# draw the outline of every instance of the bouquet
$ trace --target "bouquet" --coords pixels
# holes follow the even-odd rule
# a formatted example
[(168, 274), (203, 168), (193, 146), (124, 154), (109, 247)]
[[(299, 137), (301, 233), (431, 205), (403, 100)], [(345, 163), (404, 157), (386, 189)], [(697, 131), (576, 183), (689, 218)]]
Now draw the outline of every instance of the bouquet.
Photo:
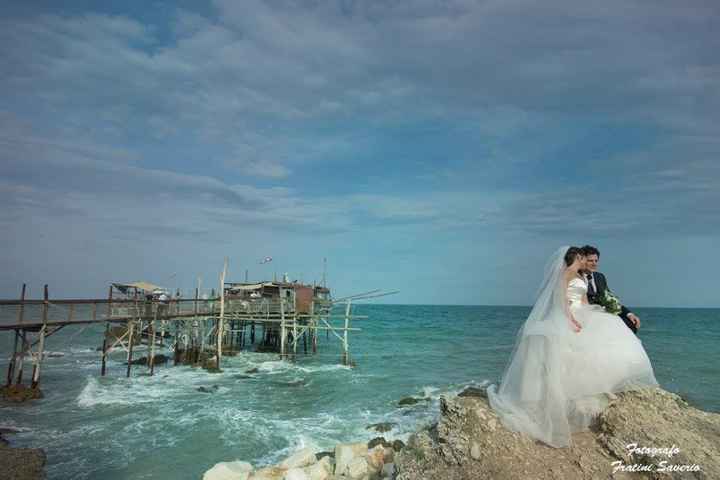
[(605, 308), (606, 311), (611, 314), (616, 315), (620, 314), (622, 310), (622, 306), (620, 300), (608, 289), (606, 289), (603, 295), (600, 299), (600, 305)]

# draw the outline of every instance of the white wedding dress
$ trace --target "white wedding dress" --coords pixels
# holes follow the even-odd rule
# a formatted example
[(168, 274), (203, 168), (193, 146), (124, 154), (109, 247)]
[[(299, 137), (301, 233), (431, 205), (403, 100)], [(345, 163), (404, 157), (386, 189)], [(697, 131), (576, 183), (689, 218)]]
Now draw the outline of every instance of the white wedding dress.
[[(515, 431), (523, 432), (554, 447), (568, 446), (571, 441), (571, 433), (587, 429), (593, 419), (607, 405), (608, 394), (657, 384), (650, 361), (640, 341), (618, 316), (607, 313), (601, 306), (584, 304), (588, 286), (582, 278), (573, 278), (566, 287), (563, 280), (565, 266), (563, 258), (568, 247), (563, 247), (551, 258), (537, 302), (519, 333), (514, 350), (499, 387), (493, 385), (487, 389), (490, 404), (505, 426)], [(581, 332), (574, 332), (570, 322), (570, 313), (582, 326)]]

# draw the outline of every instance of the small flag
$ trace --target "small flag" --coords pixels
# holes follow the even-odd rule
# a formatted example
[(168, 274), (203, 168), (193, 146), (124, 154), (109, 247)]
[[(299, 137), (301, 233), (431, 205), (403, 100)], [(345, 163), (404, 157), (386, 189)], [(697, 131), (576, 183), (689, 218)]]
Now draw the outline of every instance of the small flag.
[(265, 257), (260, 263), (261, 264), (268, 263), (272, 261), (272, 257), (268, 256), (269, 257)]

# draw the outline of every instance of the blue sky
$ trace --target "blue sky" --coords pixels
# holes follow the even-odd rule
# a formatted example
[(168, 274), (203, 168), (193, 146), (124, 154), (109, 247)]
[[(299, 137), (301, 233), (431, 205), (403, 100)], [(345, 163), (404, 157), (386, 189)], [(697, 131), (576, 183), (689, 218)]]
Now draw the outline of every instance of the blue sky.
[[(338, 295), (379, 288), (400, 290), (395, 303), (530, 304), (547, 258), (559, 245), (594, 243), (602, 250), (601, 267), (626, 304), (641, 306), (718, 306), (717, 286), (720, 188), (720, 56), (720, 7), (715, 1), (552, 1), (245, 1), (216, 0), (198, 9), (197, 2), (27, 2), (9, 2), (0, 21), (0, 237), (0, 297), (16, 297), (24, 281), (36, 297), (47, 282), (52, 296), (102, 296), (111, 281), (149, 280), (170, 287), (191, 288), (200, 275), (205, 286), (216, 285), (224, 256), (230, 257), (230, 279), (268, 279), (276, 272), (307, 281), (321, 279), (323, 256), (328, 259), (328, 281)], [(273, 263), (258, 264), (267, 255)]]

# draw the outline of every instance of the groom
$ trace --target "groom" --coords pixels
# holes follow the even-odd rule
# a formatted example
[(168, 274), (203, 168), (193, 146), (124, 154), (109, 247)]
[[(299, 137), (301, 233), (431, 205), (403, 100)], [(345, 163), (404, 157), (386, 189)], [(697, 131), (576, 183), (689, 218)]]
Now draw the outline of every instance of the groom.
[[(597, 271), (600, 253), (596, 247), (585, 245), (582, 249), (586, 262), (588, 285), (588, 301), (592, 304), (600, 304), (600, 300), (608, 288), (606, 279), (604, 275)], [(619, 315), (625, 324), (636, 334), (640, 324), (640, 319), (625, 306), (621, 306), (621, 311)]]

